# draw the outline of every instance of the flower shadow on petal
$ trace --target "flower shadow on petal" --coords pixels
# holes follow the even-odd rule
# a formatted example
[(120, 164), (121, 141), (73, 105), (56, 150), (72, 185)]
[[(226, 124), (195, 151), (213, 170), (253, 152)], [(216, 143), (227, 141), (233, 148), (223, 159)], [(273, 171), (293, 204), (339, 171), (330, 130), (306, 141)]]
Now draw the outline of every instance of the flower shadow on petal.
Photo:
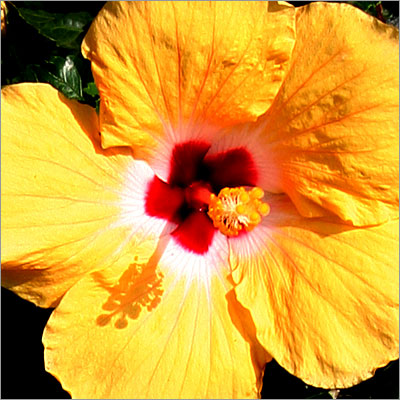
[(330, 214), (323, 217), (309, 218), (300, 216), (289, 197), (283, 194), (266, 195), (265, 201), (271, 206), (271, 211), (267, 219), (262, 222), (272, 231), (279, 229), (296, 229), (298, 228), (308, 230), (322, 238), (345, 234), (354, 231), (362, 231), (362, 229), (375, 226), (375, 225), (364, 226), (363, 228), (344, 224), (342, 220), (337, 216), (333, 214)]
[[(20, 263), (7, 262), (2, 264), (2, 287), (12, 290), (20, 285), (28, 284), (31, 282), (48, 280), (48, 275), (51, 274), (51, 268), (42, 266), (39, 261), (34, 261), (30, 262), (28, 261), (22, 264)], [(34, 293), (29, 293), (31, 299), (39, 304), (43, 304), (46, 300), (46, 296), (38, 291)], [(49, 304), (49, 307), (55, 308), (61, 299), (60, 296)]]
[(122, 329), (127, 327), (129, 319), (137, 319), (144, 308), (149, 312), (156, 307), (160, 303), (162, 295), (164, 291), (162, 287), (162, 275), (159, 271), (149, 269), (146, 265), (138, 263), (136, 259), (122, 275), (117, 284), (113, 286), (104, 285), (104, 288), (110, 293), (107, 301), (101, 306), (105, 313), (98, 316), (96, 321), (98, 325), (104, 326), (114, 321), (115, 328)]
[[(250, 346), (250, 352), (252, 363), (256, 371), (259, 370), (263, 370), (266, 363), (271, 361), (272, 357), (265, 349), (257, 339), (256, 328), (254, 321), (249, 310), (242, 306), (238, 300), (234, 290), (230, 290), (226, 295), (229, 314), (233, 324)], [(233, 282), (231, 276), (229, 279)]]
[(101, 272), (94, 272), (93, 275), (95, 281), (110, 294), (101, 308), (105, 313), (99, 315), (96, 319), (97, 326), (105, 326), (113, 322), (115, 328), (119, 329), (123, 329), (127, 327), (130, 320), (137, 320), (143, 311), (149, 312), (156, 308), (161, 301), (164, 292), (163, 283), (164, 276), (161, 271), (157, 268), (158, 262), (168, 242), (169, 238), (165, 240), (160, 240), (156, 249), (152, 256), (147, 262), (140, 262), (136, 255), (134, 260), (122, 274), (117, 283), (113, 284), (105, 278)]

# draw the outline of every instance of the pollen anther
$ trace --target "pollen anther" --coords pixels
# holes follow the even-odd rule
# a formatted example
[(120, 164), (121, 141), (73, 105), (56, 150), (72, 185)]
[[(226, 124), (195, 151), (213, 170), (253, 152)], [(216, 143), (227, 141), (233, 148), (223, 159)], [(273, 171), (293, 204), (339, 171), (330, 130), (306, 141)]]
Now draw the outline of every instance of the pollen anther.
[(269, 214), (270, 208), (268, 204), (261, 201), (264, 195), (263, 189), (256, 187), (252, 188), (248, 191), (243, 187), (238, 187), (234, 188), (223, 188), (218, 195), (211, 194), (208, 207), (208, 216), (212, 219), (214, 226), (220, 230), (224, 234), (228, 236), (237, 236), (242, 229), (250, 231), (261, 222), (262, 218)]

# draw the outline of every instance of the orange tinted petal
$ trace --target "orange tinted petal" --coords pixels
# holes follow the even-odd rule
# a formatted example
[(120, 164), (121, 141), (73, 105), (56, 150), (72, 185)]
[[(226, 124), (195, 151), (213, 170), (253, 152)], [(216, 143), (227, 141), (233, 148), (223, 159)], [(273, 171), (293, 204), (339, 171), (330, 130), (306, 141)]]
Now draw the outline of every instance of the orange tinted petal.
[(290, 71), (274, 103), (265, 119), (266, 145), (268, 155), (276, 181), (271, 183), (275, 190), (285, 191), (291, 198), (302, 215), (309, 217), (321, 216), (331, 211), (345, 221), (358, 226), (380, 223), (398, 215), (398, 121), (399, 77), (398, 32), (394, 27), (384, 24), (349, 5), (343, 4), (314, 3), (297, 10), (297, 38)]
[(223, 257), (227, 255), (226, 242), (217, 239), (205, 257), (185, 252), (171, 240), (160, 241), (158, 249), (148, 261), (137, 256), (127, 270), (113, 267), (100, 273), (96, 272), (84, 278), (68, 292), (52, 315), (45, 330), (44, 338), (46, 369), (57, 377), (74, 398), (254, 398), (259, 394), (262, 377), (262, 370), (267, 357), (264, 350), (255, 342), (254, 327), (238, 314), (240, 310), (230, 285), (224, 277), (227, 273), (223, 265)]
[(83, 42), (82, 49), (84, 56), (91, 60), (93, 73), (101, 95), (100, 118), (103, 146), (129, 145), (134, 148), (135, 156), (156, 155), (158, 145), (171, 130), (173, 137), (182, 130), (189, 132), (201, 125), (216, 127), (226, 127), (243, 121), (254, 120), (268, 109), (280, 86), (287, 68), (294, 41), (294, 10), (290, 5), (271, 2), (170, 2), (109, 2), (96, 18)]
[(311, 385), (328, 388), (349, 387), (373, 375), (375, 369), (398, 357), (398, 299), (399, 293), (398, 270), (398, 221), (392, 221), (380, 226), (364, 228), (351, 228), (340, 223), (321, 219), (308, 219), (300, 216), (287, 196), (272, 195), (266, 199), (271, 208), (271, 213), (264, 219), (262, 227), (255, 229), (242, 239), (231, 239), (233, 278), (238, 284), (236, 291), (239, 301), (250, 310), (256, 324), (258, 338), (272, 356), (287, 370)]
[[(129, 151), (117, 149), (103, 152), (98, 142), (97, 114), (93, 108), (66, 99), (48, 84), (21, 84), (6, 87), (2, 92), (1, 194), (2, 198), (1, 225), (2, 285), (40, 306), (54, 306), (68, 289), (87, 272), (108, 266), (113, 263), (128, 265), (127, 259), (136, 240), (135, 236), (140, 225), (133, 215), (140, 210), (140, 202), (132, 188), (145, 185), (140, 179), (145, 173), (133, 173), (134, 162)], [(150, 179), (155, 175), (146, 171)]]

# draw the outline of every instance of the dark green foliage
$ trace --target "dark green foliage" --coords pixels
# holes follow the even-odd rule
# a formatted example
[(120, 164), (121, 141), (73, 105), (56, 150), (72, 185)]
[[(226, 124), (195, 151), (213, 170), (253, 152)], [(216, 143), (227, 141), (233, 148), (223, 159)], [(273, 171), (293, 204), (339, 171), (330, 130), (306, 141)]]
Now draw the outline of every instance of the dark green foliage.
[(380, 1), (376, 2), (366, 1), (349, 1), (347, 2), (359, 8), (369, 14), (379, 19), (383, 22), (394, 25), (398, 27), (399, 25), (399, 3), (396, 1)]
[(91, 23), (92, 17), (89, 13), (85, 12), (63, 14), (59, 13), (52, 13), (37, 9), (33, 9), (22, 7), (18, 7), (17, 10), (19, 14), (26, 22), (32, 26), (43, 36), (55, 42), (56, 46), (64, 47), (70, 49), (79, 49), (85, 28)]
[(76, 65), (76, 57), (72, 56), (63, 57), (57, 56), (51, 56), (46, 62), (47, 69), (36, 68), (37, 76), (40, 81), (48, 82), (64, 94), (67, 98), (78, 100), (83, 100), (82, 85), (81, 78)]
[(94, 82), (89, 82), (87, 86), (84, 90), (84, 92), (93, 97), (95, 97), (99, 95), (98, 89), (97, 88)]
[(99, 97), (90, 68), (90, 62), (84, 59), (80, 51), (81, 42), (91, 23), (104, 4), (104, 2), (31, 2), (7, 2), (7, 22), (6, 33), (2, 37), (2, 85), (24, 82), (42, 82), (51, 84), (67, 97), (90, 105), (98, 108)]

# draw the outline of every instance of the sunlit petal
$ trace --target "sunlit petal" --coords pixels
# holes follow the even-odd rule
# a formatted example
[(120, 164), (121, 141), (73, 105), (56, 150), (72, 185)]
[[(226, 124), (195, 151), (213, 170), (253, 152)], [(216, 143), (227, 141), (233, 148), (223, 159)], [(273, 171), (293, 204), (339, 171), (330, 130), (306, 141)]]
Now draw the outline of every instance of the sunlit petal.
[(2, 197), (1, 220), (2, 285), (13, 290), (21, 296), (41, 306), (54, 306), (65, 292), (87, 272), (113, 264), (129, 265), (128, 261), (137, 242), (148, 239), (162, 230), (165, 224), (144, 215), (144, 193), (147, 183), (154, 175), (149, 167), (143, 163), (134, 162), (129, 151), (118, 149), (103, 151), (98, 142), (97, 116), (93, 108), (66, 99), (50, 86), (42, 84), (21, 84), (6, 87), (2, 92), (1, 193)]
[(329, 388), (349, 387), (372, 376), (376, 368), (386, 365), (390, 360), (398, 358), (398, 298), (399, 294), (398, 269), (398, 221), (393, 221), (377, 227), (354, 228), (341, 224), (339, 220), (308, 219), (300, 216), (286, 195), (270, 195), (266, 200), (271, 208), (271, 213), (264, 219), (263, 224), (245, 236), (231, 239), (231, 261), (238, 300), (250, 310), (257, 328), (257, 337), (274, 358), (288, 371), (313, 386)]
[[(263, 365), (269, 358), (255, 338), (255, 326), (248, 314), (243, 313), (226, 278), (228, 272), (226, 262), (228, 252), (225, 238), (219, 234), (207, 254), (203, 256), (184, 251), (171, 237), (162, 239), (150, 260), (136, 257), (127, 270), (114, 267), (101, 272), (96, 272), (83, 279), (68, 292), (50, 318), (44, 334), (46, 368), (62, 382), (64, 388), (77, 398), (256, 398), (260, 391)], [(76, 308), (78, 304), (81, 311), (77, 313)]]
[(297, 38), (289, 73), (274, 103), (263, 121), (265, 134), (265, 152), (270, 164), (271, 188), (288, 193), (301, 214), (309, 218), (334, 213), (348, 223), (359, 226), (381, 223), (398, 216), (398, 176), (399, 66), (398, 31), (394, 27), (384, 24), (351, 6), (343, 4), (324, 3), (311, 4), (297, 10)]
[(135, 155), (151, 159), (167, 135), (173, 136), (203, 128), (209, 130), (255, 119), (266, 111), (272, 102), (283, 80), (294, 43), (294, 8), (287, 3), (265, 2), (195, 2), (172, 2), (109, 2), (102, 10), (91, 27), (82, 45), (83, 54), (91, 60), (93, 73), (101, 95), (100, 120), (103, 146), (128, 145), (133, 147)]

